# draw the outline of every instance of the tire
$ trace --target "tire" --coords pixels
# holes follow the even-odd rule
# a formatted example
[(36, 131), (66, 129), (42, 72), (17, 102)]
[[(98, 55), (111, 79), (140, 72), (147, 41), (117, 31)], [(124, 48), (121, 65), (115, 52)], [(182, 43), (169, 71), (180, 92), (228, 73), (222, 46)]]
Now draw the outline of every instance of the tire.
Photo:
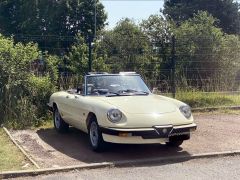
[(65, 133), (68, 132), (69, 128), (69, 124), (68, 124), (65, 122), (64, 121), (61, 116), (59, 112), (58, 108), (55, 108), (53, 112), (53, 116), (54, 126), (57, 132), (61, 133)]
[(183, 140), (171, 140), (168, 142), (166, 142), (166, 145), (172, 147), (179, 147), (181, 144), (182, 146)]
[(103, 139), (102, 134), (100, 130), (99, 126), (95, 117), (92, 119), (91, 119), (88, 125), (88, 130), (89, 142), (91, 147), (93, 151), (97, 152), (101, 152), (105, 150), (106, 148), (106, 143)]

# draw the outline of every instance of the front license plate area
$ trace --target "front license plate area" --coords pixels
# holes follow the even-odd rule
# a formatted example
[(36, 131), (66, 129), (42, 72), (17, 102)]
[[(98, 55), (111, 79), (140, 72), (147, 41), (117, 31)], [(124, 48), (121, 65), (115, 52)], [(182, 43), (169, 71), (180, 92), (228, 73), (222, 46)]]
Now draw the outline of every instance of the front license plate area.
[(154, 127), (155, 130), (159, 137), (164, 138), (168, 138), (169, 136), (169, 135), (173, 129), (173, 127)]
[(190, 128), (180, 128), (178, 129), (173, 129), (171, 133), (170, 132), (169, 137), (174, 136), (178, 136), (190, 134)]

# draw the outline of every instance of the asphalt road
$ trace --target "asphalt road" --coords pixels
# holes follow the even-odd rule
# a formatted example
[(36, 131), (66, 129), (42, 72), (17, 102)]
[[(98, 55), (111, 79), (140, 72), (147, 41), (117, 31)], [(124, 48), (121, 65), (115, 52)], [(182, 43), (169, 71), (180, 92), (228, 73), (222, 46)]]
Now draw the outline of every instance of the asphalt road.
[(174, 179), (172, 180), (181, 179), (190, 179), (188, 180), (203, 179), (219, 180), (223, 179), (226, 180), (236, 179), (240, 179), (240, 156), (232, 156), (228, 157), (210, 158), (202, 159), (198, 159), (186, 161), (185, 162), (173, 163), (160, 164), (140, 166), (141, 167), (116, 168), (110, 168), (90, 170), (76, 171), (65, 173), (61, 173), (43, 176), (32, 177), (28, 177), (20, 178), (22, 180), (34, 179), (47, 180), (77, 179), (92, 180), (97, 180), (101, 179), (108, 180), (122, 179), (127, 180), (137, 180), (160, 179)]

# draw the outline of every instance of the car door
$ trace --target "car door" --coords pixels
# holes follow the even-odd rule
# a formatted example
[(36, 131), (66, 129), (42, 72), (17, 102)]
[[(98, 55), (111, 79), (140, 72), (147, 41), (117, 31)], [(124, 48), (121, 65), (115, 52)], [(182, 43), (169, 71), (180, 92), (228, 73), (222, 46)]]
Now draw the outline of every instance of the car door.
[(88, 113), (86, 109), (85, 102), (85, 96), (80, 95), (78, 94), (74, 94), (69, 100), (68, 107), (71, 114), (70, 113), (71, 124), (75, 127), (79, 129), (84, 130), (86, 125), (86, 117)]
[(73, 114), (71, 107), (68, 105), (70, 105), (72, 100), (74, 99), (74, 95), (70, 93), (66, 92), (65, 93), (64, 92), (59, 100), (58, 105), (58, 107), (59, 109), (62, 117), (64, 120), (65, 121), (71, 125), (73, 124), (72, 112)]

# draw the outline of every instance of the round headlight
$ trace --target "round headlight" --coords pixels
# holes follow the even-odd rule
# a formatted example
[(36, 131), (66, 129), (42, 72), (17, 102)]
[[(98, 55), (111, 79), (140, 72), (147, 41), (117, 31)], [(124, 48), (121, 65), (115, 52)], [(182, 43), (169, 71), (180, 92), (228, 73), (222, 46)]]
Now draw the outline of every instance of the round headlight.
[(186, 106), (182, 106), (179, 108), (181, 112), (186, 118), (190, 118), (191, 116), (191, 108), (189, 106), (185, 105)]
[(116, 123), (120, 121), (122, 117), (122, 112), (120, 110), (116, 109), (111, 109), (107, 112), (107, 116), (110, 121), (114, 123)]

